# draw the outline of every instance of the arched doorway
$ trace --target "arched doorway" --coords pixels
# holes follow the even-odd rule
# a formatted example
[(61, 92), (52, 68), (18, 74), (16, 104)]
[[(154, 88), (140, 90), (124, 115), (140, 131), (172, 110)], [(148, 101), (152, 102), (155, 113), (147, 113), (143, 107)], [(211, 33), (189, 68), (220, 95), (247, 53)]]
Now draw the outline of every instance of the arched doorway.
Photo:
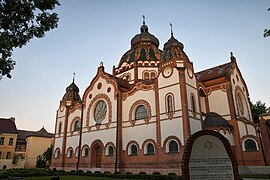
[(96, 144), (97, 145), (93, 146), (91, 156), (91, 167), (94, 168), (101, 168), (102, 151), (102, 149), (100, 145)]

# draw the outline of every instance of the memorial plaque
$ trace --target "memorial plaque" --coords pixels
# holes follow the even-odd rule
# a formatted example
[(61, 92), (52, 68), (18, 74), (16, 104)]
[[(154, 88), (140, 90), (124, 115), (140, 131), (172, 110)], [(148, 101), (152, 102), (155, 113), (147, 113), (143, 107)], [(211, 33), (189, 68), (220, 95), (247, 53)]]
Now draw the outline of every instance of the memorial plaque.
[(183, 158), (183, 162), (182, 166), (183, 176), (185, 179), (196, 180), (234, 180), (239, 178), (237, 167), (237, 165), (230, 147), (230, 144), (227, 139), (220, 134), (214, 131), (207, 130), (203, 130), (198, 132), (191, 136), (186, 145), (184, 154)]

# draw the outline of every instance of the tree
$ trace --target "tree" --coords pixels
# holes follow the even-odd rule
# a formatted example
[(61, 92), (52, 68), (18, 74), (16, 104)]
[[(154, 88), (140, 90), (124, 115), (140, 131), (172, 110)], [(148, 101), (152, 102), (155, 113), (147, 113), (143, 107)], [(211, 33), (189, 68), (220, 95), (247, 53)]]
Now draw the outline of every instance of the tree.
[(254, 124), (255, 123), (259, 123), (259, 115), (267, 112), (267, 108), (265, 104), (266, 103), (262, 103), (261, 100), (256, 101), (258, 102), (252, 103), (251, 104), (251, 110)]
[(14, 68), (16, 62), (11, 58), (14, 48), (20, 48), (28, 43), (31, 39), (36, 37), (41, 38), (45, 36), (45, 32), (49, 31), (57, 27), (59, 18), (57, 14), (52, 12), (55, 7), (61, 4), (56, 0), (1, 0), (0, 3), (0, 80), (4, 76), (11, 78), (11, 72)]
[(41, 155), (43, 156), (45, 161), (47, 162), (48, 160), (49, 164), (50, 164), (52, 156), (52, 144), (51, 146), (47, 148), (47, 150)]
[[(270, 36), (270, 29), (264, 29), (264, 37), (266, 37)], [(270, 8), (268, 8), (268, 11), (270, 11)]]

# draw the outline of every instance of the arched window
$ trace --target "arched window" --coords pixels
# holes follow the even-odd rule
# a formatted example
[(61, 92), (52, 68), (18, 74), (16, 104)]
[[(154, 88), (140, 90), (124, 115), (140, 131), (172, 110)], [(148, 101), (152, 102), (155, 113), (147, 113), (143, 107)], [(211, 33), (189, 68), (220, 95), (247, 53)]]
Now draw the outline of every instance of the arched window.
[(145, 154), (154, 154), (154, 145), (152, 143), (148, 143), (150, 144), (147, 144), (147, 153)]
[(75, 151), (75, 157), (77, 158), (79, 155), (79, 149), (78, 147)]
[(61, 158), (60, 157), (60, 150), (58, 148), (55, 152), (55, 159)]
[(73, 154), (73, 150), (71, 149), (69, 149), (67, 155), (68, 158), (72, 158)]
[(151, 72), (151, 79), (155, 79), (155, 76), (156, 78), (155, 72)]
[(173, 102), (172, 97), (173, 96), (169, 95), (167, 97), (167, 102), (168, 112), (173, 112)]
[(60, 135), (62, 127), (62, 122), (59, 123), (58, 132)]
[(144, 78), (145, 80), (149, 80), (149, 72), (145, 72), (144, 74)]
[(74, 127), (74, 131), (79, 131), (80, 129), (80, 123), (78, 119), (76, 122), (75, 120)]
[(178, 145), (176, 141), (173, 140), (169, 142), (169, 153), (173, 153), (178, 152)]
[(131, 146), (131, 155), (137, 155), (138, 154), (137, 150), (137, 146), (133, 144)]
[(108, 154), (109, 156), (113, 156), (114, 152), (113, 147), (112, 146), (108, 146)]
[(86, 146), (83, 150), (83, 155), (84, 157), (88, 157), (89, 153), (89, 150)]
[(147, 118), (148, 117), (147, 114), (147, 110), (145, 106), (143, 105), (139, 105), (136, 110), (135, 113), (135, 118), (136, 120), (141, 119)]
[(194, 94), (192, 92), (191, 97), (191, 105), (193, 116), (197, 115), (196, 114), (196, 103)]
[(237, 93), (236, 98), (237, 106), (240, 114), (238, 115), (243, 116), (244, 114), (244, 107), (241, 95), (240, 93)]
[(245, 147), (246, 151), (257, 151), (257, 146), (254, 140), (250, 139), (247, 139), (245, 142)]

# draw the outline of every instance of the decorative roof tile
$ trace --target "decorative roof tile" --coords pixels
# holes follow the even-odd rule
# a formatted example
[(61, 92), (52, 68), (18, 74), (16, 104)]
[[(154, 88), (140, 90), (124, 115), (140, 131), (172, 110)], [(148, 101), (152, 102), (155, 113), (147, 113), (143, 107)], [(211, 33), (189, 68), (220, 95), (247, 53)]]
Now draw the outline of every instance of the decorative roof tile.
[(229, 73), (230, 69), (231, 70), (233, 63), (234, 62), (230, 62), (217, 66), (213, 67), (199, 72), (195, 73), (198, 80), (204, 81), (208, 81), (209, 80), (214, 79), (225, 76), (227, 77)]

